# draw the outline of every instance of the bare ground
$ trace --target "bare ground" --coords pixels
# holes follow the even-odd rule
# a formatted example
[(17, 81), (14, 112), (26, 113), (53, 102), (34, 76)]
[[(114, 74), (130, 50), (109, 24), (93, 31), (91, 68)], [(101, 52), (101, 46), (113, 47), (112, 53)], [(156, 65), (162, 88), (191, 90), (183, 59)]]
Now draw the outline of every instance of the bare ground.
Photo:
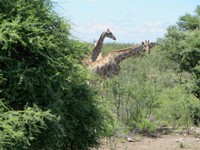
[(171, 134), (173, 135), (163, 135), (158, 138), (153, 138), (140, 136), (136, 137), (133, 140), (131, 137), (131, 142), (126, 139), (119, 139), (113, 138), (109, 140), (109, 142), (105, 140), (102, 140), (102, 144), (100, 148), (94, 150), (200, 150), (200, 138), (198, 134), (198, 136), (190, 135), (182, 134), (184, 135), (178, 135), (180, 134), (175, 135)]

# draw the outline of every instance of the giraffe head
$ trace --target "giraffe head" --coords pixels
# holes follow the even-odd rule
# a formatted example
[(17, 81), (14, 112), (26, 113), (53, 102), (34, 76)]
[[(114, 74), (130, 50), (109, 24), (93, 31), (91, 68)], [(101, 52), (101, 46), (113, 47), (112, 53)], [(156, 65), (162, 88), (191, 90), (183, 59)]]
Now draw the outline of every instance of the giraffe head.
[(143, 47), (143, 51), (146, 52), (146, 50), (149, 54), (150, 53), (150, 49), (156, 44), (151, 42), (150, 44), (149, 40), (147, 41), (146, 39), (145, 42), (142, 42)]
[(114, 40), (116, 40), (116, 38), (113, 34), (108, 28), (106, 32), (105, 31), (105, 36), (110, 38)]

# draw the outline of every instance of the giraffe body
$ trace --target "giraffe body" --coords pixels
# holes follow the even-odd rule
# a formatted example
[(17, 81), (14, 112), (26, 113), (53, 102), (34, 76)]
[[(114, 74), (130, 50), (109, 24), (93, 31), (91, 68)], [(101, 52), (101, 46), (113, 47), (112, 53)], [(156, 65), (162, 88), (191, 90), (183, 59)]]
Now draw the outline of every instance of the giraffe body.
[(137, 45), (126, 49), (113, 51), (109, 53), (103, 58), (99, 60), (94, 62), (90, 62), (89, 65), (89, 69), (96, 73), (97, 74), (103, 77), (107, 77), (109, 78), (113, 76), (114, 75), (118, 75), (120, 72), (120, 62), (128, 58), (133, 56), (136, 57), (140, 56), (142, 54), (147, 51), (149, 54), (151, 47), (152, 49), (153, 45), (147, 41), (146, 40), (144, 44), (143, 41), (141, 45)]

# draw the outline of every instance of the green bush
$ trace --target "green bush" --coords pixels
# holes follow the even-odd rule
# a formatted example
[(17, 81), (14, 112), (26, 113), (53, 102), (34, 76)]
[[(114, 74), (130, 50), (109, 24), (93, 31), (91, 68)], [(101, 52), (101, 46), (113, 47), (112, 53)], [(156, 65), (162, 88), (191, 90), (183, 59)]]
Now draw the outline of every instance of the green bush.
[[(60, 118), (58, 122), (45, 121), (47, 129), (43, 131), (42, 124), (35, 123), (38, 125), (37, 131), (38, 135), (34, 136), (34, 140), (28, 140), (28, 149), (87, 149), (98, 145), (100, 136), (104, 131), (106, 127), (104, 119), (105, 111), (104, 114), (97, 105), (95, 94), (91, 88), (85, 83), (88, 76), (87, 71), (81, 64), (81, 59), (83, 58), (85, 51), (89, 51), (87, 44), (78, 41), (74, 39), (70, 32), (71, 26), (69, 22), (60, 17), (54, 12), (51, 0), (36, 0), (32, 1), (22, 0), (10, 0), (4, 1), (0, 0), (0, 5), (0, 34), (0, 98), (4, 99), (5, 104), (10, 108), (10, 113), (25, 111), (37, 105), (42, 111), (44, 117), (48, 118), (46, 111), (51, 110), (51, 114)], [(27, 143), (25, 137), (20, 141), (16, 141), (15, 145), (20, 145), (21, 142)], [(22, 132), (17, 127), (14, 132)], [(26, 147), (14, 147), (20, 149), (22, 149)], [(16, 123), (21, 121), (16, 119)], [(33, 116), (36, 115), (33, 111)]]
[(142, 118), (144, 119), (141, 119), (141, 121), (136, 123), (136, 130), (140, 130), (138, 131), (142, 133), (147, 133), (151, 134), (156, 132), (157, 128), (156, 124), (155, 124), (151, 122), (150, 121), (150, 120), (146, 118)]
[(35, 105), (31, 108), (32, 107), (25, 107), (24, 110), (16, 111), (11, 110), (7, 107), (6, 107), (2, 101), (0, 101), (0, 149), (28, 149), (28, 146), (29, 148), (31, 142), (36, 140), (41, 131), (41, 129), (46, 129), (47, 127), (45, 122), (48, 121), (53, 122), (57, 122), (56, 116), (52, 115), (49, 111), (43, 111), (40, 109)]
[(171, 126), (175, 128), (175, 127), (179, 127), (181, 126), (185, 127), (186, 131), (189, 132), (190, 130), (191, 125), (193, 125), (193, 117), (195, 109), (200, 106), (200, 103), (198, 99), (196, 98), (191, 94), (187, 93), (187, 92), (184, 87), (180, 87), (182, 86), (171, 89), (166, 89), (163, 93), (159, 98), (162, 102), (160, 109), (159, 108), (160, 112), (158, 112), (159, 116), (158, 120), (159, 119), (162, 123), (164, 121), (166, 124)]
[(177, 25), (171, 26), (168, 28), (167, 33), (165, 37), (160, 43), (160, 48), (164, 53), (165, 58), (169, 59), (169, 60), (174, 62), (176, 65), (175, 69), (179, 71), (180, 72), (188, 72), (193, 77), (188, 81), (193, 83), (193, 85), (190, 89), (196, 97), (200, 99), (200, 80), (199, 82), (200, 74), (200, 69), (199, 65), (200, 51), (199, 52), (200, 46), (199, 42), (200, 38), (200, 6), (197, 6), (194, 15), (188, 14), (185, 15), (180, 17), (178, 21)]

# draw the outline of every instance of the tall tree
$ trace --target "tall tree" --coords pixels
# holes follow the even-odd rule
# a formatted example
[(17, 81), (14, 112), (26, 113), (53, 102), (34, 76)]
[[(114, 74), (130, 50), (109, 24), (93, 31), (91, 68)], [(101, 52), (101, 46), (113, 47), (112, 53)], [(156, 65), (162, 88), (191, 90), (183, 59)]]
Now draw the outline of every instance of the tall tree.
[(195, 96), (200, 99), (200, 47), (200, 6), (197, 6), (196, 10), (194, 15), (188, 14), (185, 15), (179, 18), (179, 20), (177, 24), (177, 26), (173, 26), (169, 27), (166, 36), (163, 40), (161, 45), (161, 49), (165, 51), (167, 56), (172, 60), (178, 64), (179, 66), (180, 71), (185, 71), (189, 73), (193, 76), (194, 84), (194, 87), (191, 89)]

